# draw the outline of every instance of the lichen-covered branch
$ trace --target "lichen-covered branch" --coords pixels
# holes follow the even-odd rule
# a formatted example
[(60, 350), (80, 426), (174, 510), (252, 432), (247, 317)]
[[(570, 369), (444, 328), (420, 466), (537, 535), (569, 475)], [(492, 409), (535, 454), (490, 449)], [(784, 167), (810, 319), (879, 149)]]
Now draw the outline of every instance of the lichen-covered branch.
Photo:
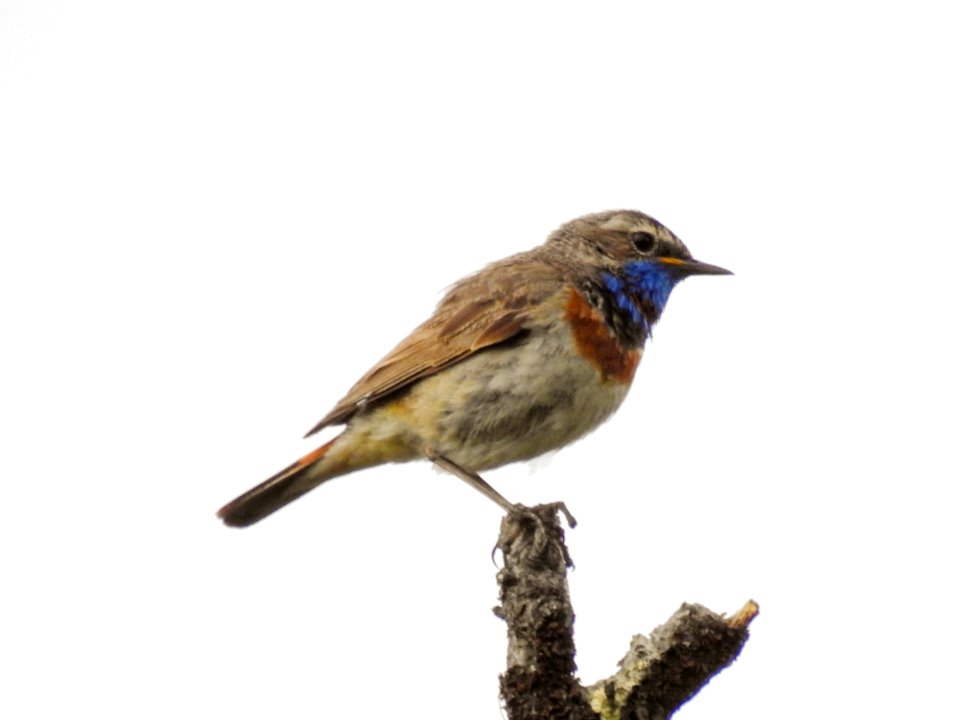
[(501, 604), (497, 612), (506, 621), (508, 629), (507, 671), (501, 676), (501, 692), (510, 720), (531, 720), (548, 717), (553, 720), (591, 718), (595, 716), (575, 675), (573, 632), (574, 613), (570, 602), (565, 570), (572, 564), (564, 543), (564, 534), (557, 517), (558, 506), (551, 505), (517, 510), (503, 519), (498, 546), (503, 554), (504, 566), (498, 574)]
[(495, 612), (506, 621), (508, 629), (507, 671), (501, 676), (501, 692), (510, 720), (618, 719), (665, 720), (738, 655), (748, 636), (747, 627), (759, 609), (751, 600), (733, 617), (725, 618), (697, 605), (684, 604), (665, 624), (653, 631), (649, 639), (639, 635), (634, 637), (618, 671), (610, 678), (584, 688), (575, 676), (573, 629), (574, 617), (566, 579), (566, 569), (572, 565), (557, 514), (562, 509), (572, 527), (572, 519), (561, 505), (549, 505), (515, 511), (503, 519), (498, 546), (503, 554), (504, 568), (497, 574), (501, 590), (501, 605)]

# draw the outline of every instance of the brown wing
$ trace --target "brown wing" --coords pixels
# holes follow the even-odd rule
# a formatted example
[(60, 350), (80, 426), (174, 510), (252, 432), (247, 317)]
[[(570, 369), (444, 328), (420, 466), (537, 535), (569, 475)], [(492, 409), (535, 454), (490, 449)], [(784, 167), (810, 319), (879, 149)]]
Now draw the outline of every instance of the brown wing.
[(526, 253), (496, 263), (454, 285), (440, 302), (433, 315), (415, 330), (355, 384), (344, 398), (315, 426), (308, 432), (308, 436), (329, 425), (344, 423), (360, 408), (465, 358), (478, 351), (509, 340), (525, 330), (530, 320), (530, 309), (559, 288), (561, 273), (557, 268), (539, 261)]

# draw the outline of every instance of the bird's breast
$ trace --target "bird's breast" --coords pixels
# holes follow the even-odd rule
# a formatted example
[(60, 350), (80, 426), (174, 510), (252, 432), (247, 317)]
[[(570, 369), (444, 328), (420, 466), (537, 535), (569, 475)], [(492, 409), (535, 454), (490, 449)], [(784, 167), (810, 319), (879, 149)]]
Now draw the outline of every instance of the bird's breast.
[(565, 287), (542, 303), (532, 315), (528, 332), (516, 341), (484, 349), (434, 375), (418, 381), (401, 400), (407, 419), (402, 421), (423, 447), (428, 447), (469, 469), (480, 470), (534, 457), (577, 440), (608, 418), (623, 402), (643, 350), (622, 348), (595, 308), (578, 292)]
[(564, 310), (564, 319), (568, 323), (577, 350), (582, 357), (599, 371), (603, 381), (612, 381), (629, 384), (632, 380), (640, 360), (640, 351), (635, 348), (625, 348), (614, 331), (605, 320), (604, 315), (587, 298), (582, 291), (570, 287)]

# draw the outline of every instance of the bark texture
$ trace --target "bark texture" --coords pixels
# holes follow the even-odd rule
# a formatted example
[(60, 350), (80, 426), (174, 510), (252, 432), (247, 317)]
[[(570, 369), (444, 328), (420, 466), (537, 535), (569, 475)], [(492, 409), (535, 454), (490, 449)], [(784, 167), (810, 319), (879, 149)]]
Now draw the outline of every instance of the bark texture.
[(686, 604), (647, 637), (636, 635), (616, 674), (590, 686), (582, 686), (575, 674), (574, 615), (565, 574), (572, 565), (557, 512), (563, 512), (571, 528), (575, 523), (562, 505), (555, 504), (515, 510), (503, 519), (498, 546), (503, 555), (503, 567), (498, 574), (501, 605), (494, 612), (506, 621), (508, 630), (507, 670), (501, 677), (501, 692), (509, 720), (622, 719), (665, 720), (738, 655), (748, 636), (748, 626), (760, 608), (751, 600), (732, 617), (726, 618), (698, 605)]

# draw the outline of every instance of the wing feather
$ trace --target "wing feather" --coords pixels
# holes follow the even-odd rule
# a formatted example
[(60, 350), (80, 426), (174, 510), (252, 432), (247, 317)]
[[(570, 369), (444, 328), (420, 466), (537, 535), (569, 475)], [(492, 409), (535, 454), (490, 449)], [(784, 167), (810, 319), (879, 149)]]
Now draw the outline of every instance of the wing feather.
[(344, 423), (358, 410), (479, 351), (510, 340), (528, 329), (531, 321), (531, 311), (547, 297), (561, 288), (561, 273), (556, 267), (540, 261), (526, 253), (496, 263), (454, 285), (440, 302), (433, 315), (402, 341), (353, 386), (347, 394), (307, 435), (311, 435), (329, 425)]

